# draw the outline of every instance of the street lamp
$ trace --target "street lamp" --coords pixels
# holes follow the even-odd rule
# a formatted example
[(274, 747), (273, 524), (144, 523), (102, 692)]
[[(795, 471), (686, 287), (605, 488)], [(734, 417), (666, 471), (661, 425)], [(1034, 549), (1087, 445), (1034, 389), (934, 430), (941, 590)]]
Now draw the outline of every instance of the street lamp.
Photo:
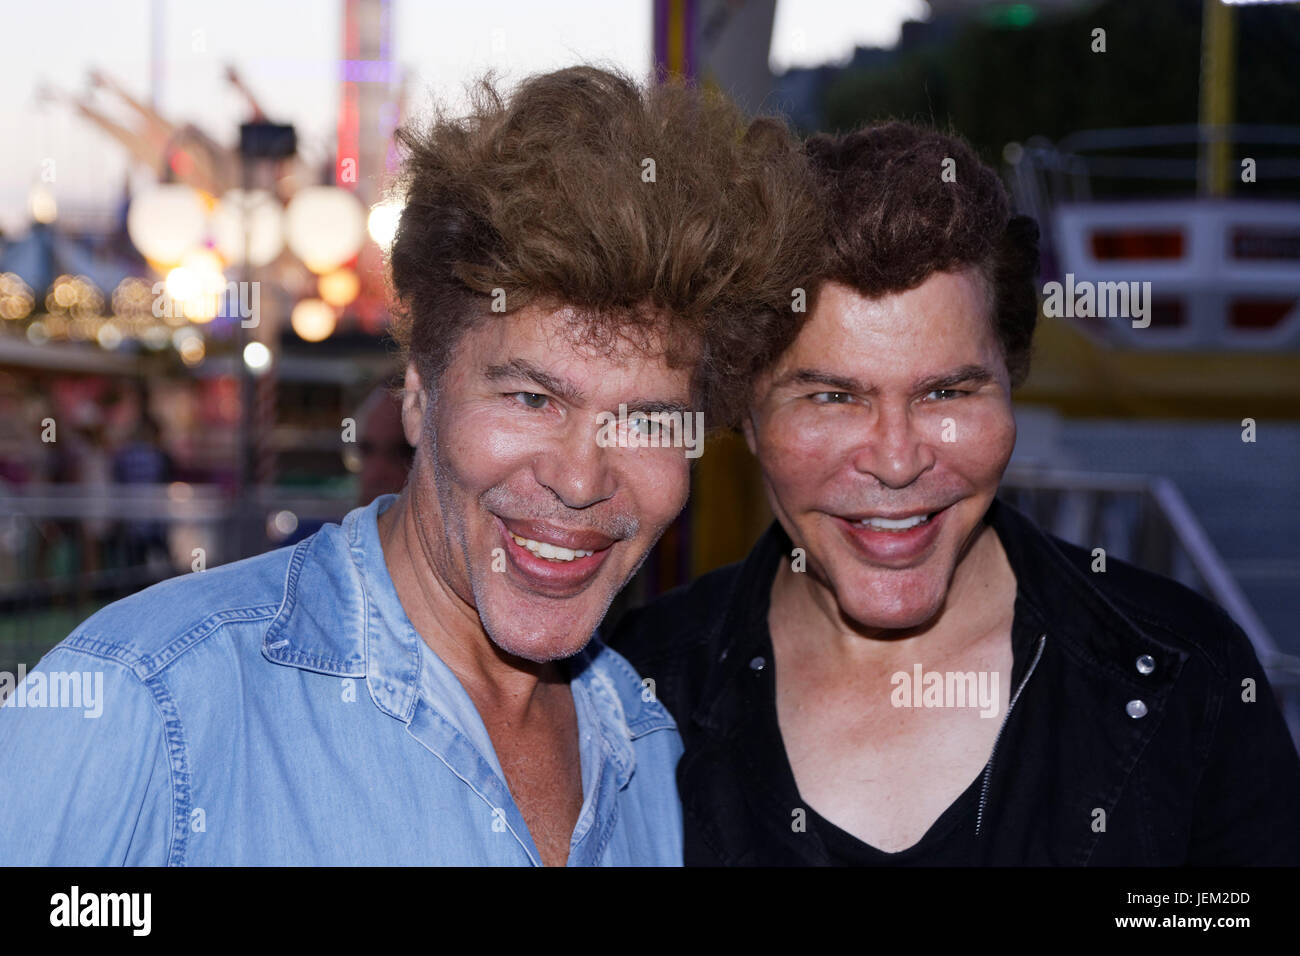
[(216, 248), (223, 258), (232, 265), (244, 265), (246, 251), (249, 264), (255, 267), (265, 267), (278, 257), (284, 246), (283, 210), (274, 196), (268, 190), (251, 190), (233, 189), (224, 194), (214, 210), (212, 218), (212, 232)]

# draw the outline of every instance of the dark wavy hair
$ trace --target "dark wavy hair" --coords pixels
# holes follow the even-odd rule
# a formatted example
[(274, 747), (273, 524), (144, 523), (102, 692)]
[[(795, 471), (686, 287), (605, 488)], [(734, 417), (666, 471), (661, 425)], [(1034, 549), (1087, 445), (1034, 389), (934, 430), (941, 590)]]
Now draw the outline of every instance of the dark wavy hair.
[(796, 290), (813, 282), (820, 244), (817, 188), (801, 148), (782, 122), (769, 117), (750, 122), (723, 95), (673, 82), (644, 88), (620, 73), (583, 66), (531, 77), (505, 99), (487, 78), (474, 87), (469, 115), (455, 120), (438, 111), (424, 124), (404, 127), (396, 135), (406, 152), (400, 184), (406, 200), (389, 258), (395, 303), (394, 337), (433, 388), (463, 333), (478, 322), (494, 320), (492, 293), (502, 289), (508, 313), (531, 303), (571, 307), (581, 316), (576, 340), (600, 346), (622, 339), (644, 349), (659, 334), (670, 366), (694, 368), (694, 400), (712, 426), (731, 424), (740, 412), (751, 377), (794, 340), (802, 317), (792, 311)]
[[(887, 122), (838, 137), (821, 134), (811, 137), (804, 146), (821, 184), (826, 217), (822, 278), (843, 283), (870, 298), (912, 290), (935, 272), (977, 268), (991, 293), (993, 322), (1014, 387), (1028, 376), (1033, 335), (1038, 316), (1038, 226), (1030, 217), (1013, 215), (1006, 192), (998, 177), (962, 138), (910, 123)], [(945, 181), (941, 174), (948, 159), (956, 181)]]

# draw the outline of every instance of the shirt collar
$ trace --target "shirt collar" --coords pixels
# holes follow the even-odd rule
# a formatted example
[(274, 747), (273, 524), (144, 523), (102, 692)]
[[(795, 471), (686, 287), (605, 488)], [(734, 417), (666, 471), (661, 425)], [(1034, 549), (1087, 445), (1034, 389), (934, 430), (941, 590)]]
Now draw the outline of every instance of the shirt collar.
[(985, 518), (997, 532), (1017, 581), (1018, 605), (1032, 609), (1051, 640), (1063, 639), (1076, 645), (1102, 669), (1108, 669), (1106, 662), (1131, 662), (1137, 654), (1154, 654), (1181, 660), (1186, 654), (1158, 639), (1109, 599), (1084, 570), (1058, 543), (1022, 512), (1001, 499), (995, 499)]
[(365, 629), (367, 673), (367, 682), (372, 699), (381, 710), (406, 723), (410, 723), (419, 693), (422, 660), (421, 647), (428, 649), (407, 616), (388, 571), (378, 532), (377, 517), (399, 497), (393, 493), (378, 496), (370, 505), (350, 514), (344, 524), (348, 537), (350, 553), (360, 579), (367, 624)]
[(390, 493), (348, 513), (340, 525), (328, 524), (296, 546), (289, 563), (282, 606), (264, 638), (263, 653), (271, 661), (322, 673), (366, 679), (372, 699), (381, 710), (407, 722), (414, 710), (420, 664), (419, 639), (403, 610), (386, 567), (378, 535), (377, 516), (398, 497)]

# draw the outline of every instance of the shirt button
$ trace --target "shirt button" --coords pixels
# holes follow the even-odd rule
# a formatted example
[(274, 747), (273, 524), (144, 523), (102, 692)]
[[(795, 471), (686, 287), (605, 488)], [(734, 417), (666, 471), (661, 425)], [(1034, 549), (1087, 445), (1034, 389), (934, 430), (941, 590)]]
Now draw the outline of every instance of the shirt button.
[(764, 657), (760, 656), (756, 656), (748, 663), (751, 669), (757, 672), (762, 670), (766, 664)]
[(1144, 701), (1138, 699), (1129, 701), (1126, 705), (1126, 713), (1134, 719), (1144, 717), (1147, 713), (1147, 706)]
[(1136, 659), (1136, 668), (1140, 674), (1147, 675), (1151, 674), (1155, 668), (1155, 659), (1149, 655), (1143, 654)]

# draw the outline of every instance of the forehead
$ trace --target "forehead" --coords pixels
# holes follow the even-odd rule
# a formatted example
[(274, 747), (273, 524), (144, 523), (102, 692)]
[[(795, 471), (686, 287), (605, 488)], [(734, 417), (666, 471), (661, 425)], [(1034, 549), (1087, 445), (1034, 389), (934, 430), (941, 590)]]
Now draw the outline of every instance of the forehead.
[(486, 317), (466, 335), (456, 357), (466, 372), (480, 374), (516, 359), (525, 359), (532, 366), (543, 366), (550, 373), (593, 388), (603, 385), (620, 387), (637, 380), (676, 385), (688, 381), (690, 369), (670, 368), (666, 353), (666, 335), (655, 327), (625, 327), (571, 306), (533, 304), (506, 314)]
[(838, 282), (828, 282), (818, 294), (817, 304), (798, 339), (780, 363), (788, 367), (812, 364), (870, 369), (881, 380), (893, 373), (910, 376), (918, 370), (939, 370), (957, 364), (991, 361), (999, 352), (992, 321), (990, 295), (985, 281), (976, 269), (934, 273), (914, 289), (872, 298)]

